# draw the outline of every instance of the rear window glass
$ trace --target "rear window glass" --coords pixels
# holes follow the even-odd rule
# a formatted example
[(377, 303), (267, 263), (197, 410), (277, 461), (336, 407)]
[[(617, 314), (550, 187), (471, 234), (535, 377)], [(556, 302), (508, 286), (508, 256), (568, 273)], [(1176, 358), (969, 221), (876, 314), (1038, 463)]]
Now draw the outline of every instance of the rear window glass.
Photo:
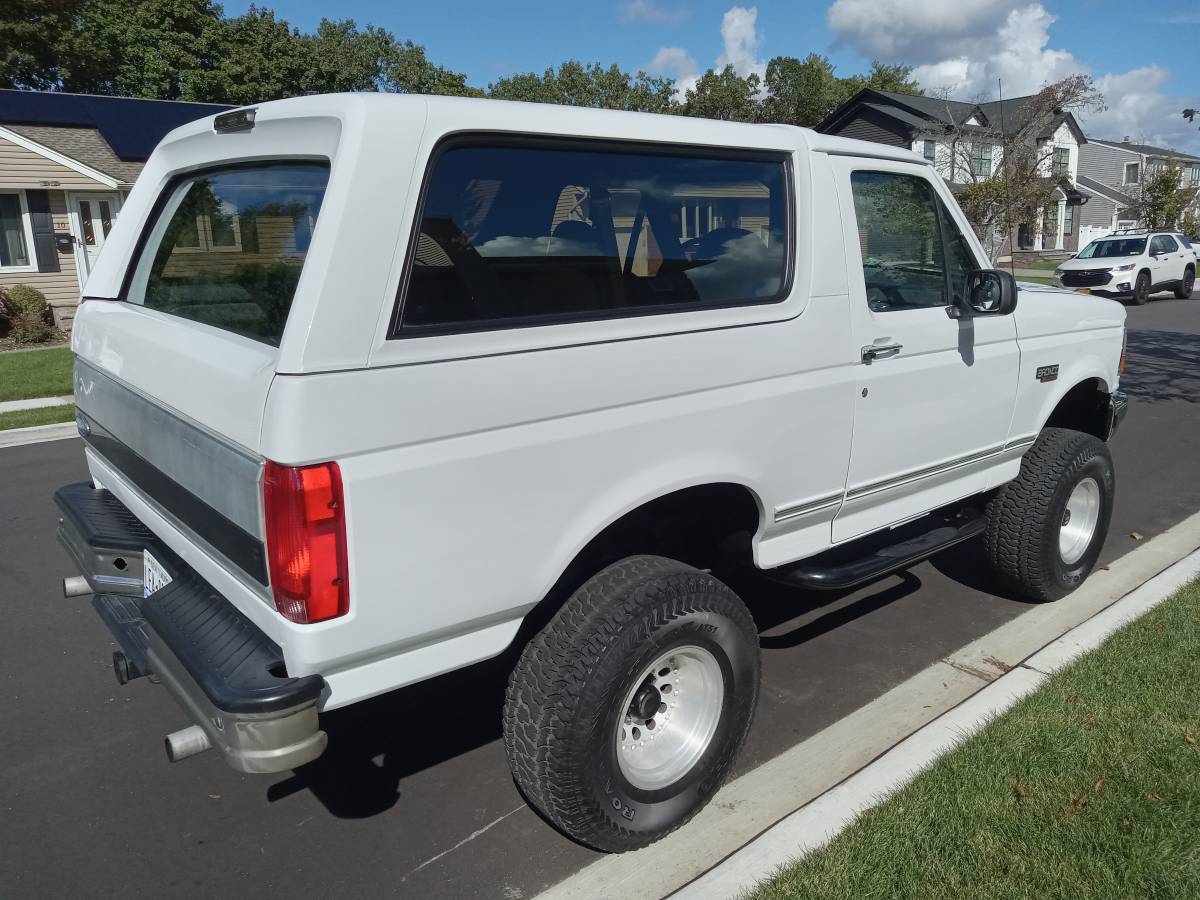
[(714, 151), (638, 151), (587, 142), (499, 146), (474, 142), (442, 151), (429, 178), (401, 312), (400, 331), (465, 330), (776, 301), (783, 297), (787, 270), (789, 217), (786, 158), (780, 155)]
[(212, 169), (186, 177), (170, 188), (146, 239), (126, 297), (131, 302), (275, 345), (280, 341), (325, 192), (329, 171), (327, 163), (293, 162)]

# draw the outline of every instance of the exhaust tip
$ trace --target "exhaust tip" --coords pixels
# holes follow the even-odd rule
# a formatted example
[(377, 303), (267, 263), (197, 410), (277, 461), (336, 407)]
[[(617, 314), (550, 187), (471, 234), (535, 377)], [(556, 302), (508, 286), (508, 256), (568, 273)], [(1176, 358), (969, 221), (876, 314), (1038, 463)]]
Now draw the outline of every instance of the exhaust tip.
[(93, 591), (86, 578), (82, 576), (71, 576), (63, 579), (63, 589), (64, 597), (69, 598), (93, 594)]
[(193, 725), (167, 735), (164, 741), (165, 751), (170, 762), (177, 762), (205, 751), (211, 748), (212, 744), (206, 732), (199, 725)]

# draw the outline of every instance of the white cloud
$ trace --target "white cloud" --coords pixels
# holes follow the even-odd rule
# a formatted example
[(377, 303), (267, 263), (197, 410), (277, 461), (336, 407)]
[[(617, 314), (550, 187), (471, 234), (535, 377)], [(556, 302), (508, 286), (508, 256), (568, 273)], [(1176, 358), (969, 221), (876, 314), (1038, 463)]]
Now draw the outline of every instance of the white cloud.
[(721, 27), (724, 49), (717, 61), (717, 67), (720, 71), (730, 64), (740, 76), (746, 77), (752, 74), (765, 75), (766, 63), (758, 58), (760, 38), (756, 25), (757, 7), (746, 8), (738, 6), (734, 6), (724, 13)]
[(1106, 97), (1107, 110), (1087, 117), (1084, 121), (1085, 132), (1091, 136), (1119, 140), (1128, 135), (1134, 142), (1170, 147), (1195, 154), (1200, 152), (1200, 129), (1182, 117), (1182, 109), (1200, 107), (1200, 94), (1181, 96), (1165, 94), (1161, 89), (1171, 74), (1162, 66), (1152, 65), (1117, 74), (1103, 75), (1097, 79), (1097, 85)]
[(643, 23), (677, 25), (682, 23), (690, 17), (690, 10), (685, 7), (665, 6), (661, 5), (655, 0), (626, 0), (618, 4), (619, 15), (622, 22), (629, 23)]
[(700, 75), (698, 64), (687, 51), (679, 47), (661, 47), (645, 68), (648, 72), (666, 74), (675, 80), (675, 99), (682, 101), (688, 89), (694, 87)]
[(994, 34), (1009, 12), (1020, 5), (1019, 0), (849, 0), (835, 0), (827, 14), (828, 25), (841, 41), (854, 47), (866, 56), (888, 60), (903, 60), (909, 64), (933, 63), (960, 53), (965, 43)]
[[(1092, 74), (1089, 67), (1069, 51), (1051, 46), (1050, 31), (1056, 19), (1041, 3), (1016, 0), (835, 0), (829, 11), (828, 22), (837, 39), (869, 57), (915, 65), (914, 77), (926, 90), (943, 91), (958, 99), (996, 98), (999, 79), (1006, 97), (1034, 93), (1045, 84), (1079, 72)], [(1098, 137), (1124, 137), (1200, 153), (1200, 131), (1181, 117), (1182, 108), (1200, 106), (1200, 96), (1172, 96), (1163, 90), (1171, 74), (1163, 66), (1151, 65), (1123, 72), (1093, 75), (1109, 109), (1083, 118), (1085, 132)]]
[[(724, 49), (714, 64), (717, 70), (723, 70), (726, 65), (731, 65), (744, 78), (752, 73), (764, 77), (767, 63), (758, 56), (761, 37), (757, 29), (757, 8), (734, 6), (724, 13), (721, 28)], [(688, 89), (694, 87), (702, 73), (694, 58), (683, 47), (664, 47), (659, 48), (654, 58), (644, 67), (648, 72), (667, 75), (675, 79), (675, 99), (682, 101)]]

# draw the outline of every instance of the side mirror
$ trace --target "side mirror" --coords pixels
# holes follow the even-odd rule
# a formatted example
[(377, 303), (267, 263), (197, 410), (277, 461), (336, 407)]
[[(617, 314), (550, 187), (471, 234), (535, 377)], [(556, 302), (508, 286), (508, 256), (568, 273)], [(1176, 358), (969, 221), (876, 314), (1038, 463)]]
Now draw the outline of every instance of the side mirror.
[(982, 316), (1007, 315), (1013, 312), (1016, 306), (1018, 290), (1015, 278), (1008, 272), (996, 269), (974, 271), (968, 275), (965, 295), (959, 316)]

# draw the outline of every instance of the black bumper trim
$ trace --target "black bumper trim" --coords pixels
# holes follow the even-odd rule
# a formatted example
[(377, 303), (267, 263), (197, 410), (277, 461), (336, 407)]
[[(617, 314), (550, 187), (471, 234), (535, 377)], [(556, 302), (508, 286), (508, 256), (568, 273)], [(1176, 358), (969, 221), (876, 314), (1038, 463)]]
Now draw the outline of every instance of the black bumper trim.
[[(250, 714), (275, 713), (315, 702), (325, 686), (322, 676), (287, 677), (281, 648), (156, 538), (109, 493), (86, 484), (68, 485), (54, 494), (65, 523), (92, 523), (74, 539), (94, 546), (96, 541), (118, 541), (127, 548), (147, 548), (170, 573), (174, 581), (145, 599), (131, 595), (97, 594), (92, 603), (126, 655), (139, 662), (148, 660), (148, 649), (156, 639), (177, 660), (217, 711)], [(121, 516), (113, 516), (114, 509), (123, 511), (130, 521), (121, 529)], [(101, 510), (102, 522), (95, 522), (96, 510)]]

